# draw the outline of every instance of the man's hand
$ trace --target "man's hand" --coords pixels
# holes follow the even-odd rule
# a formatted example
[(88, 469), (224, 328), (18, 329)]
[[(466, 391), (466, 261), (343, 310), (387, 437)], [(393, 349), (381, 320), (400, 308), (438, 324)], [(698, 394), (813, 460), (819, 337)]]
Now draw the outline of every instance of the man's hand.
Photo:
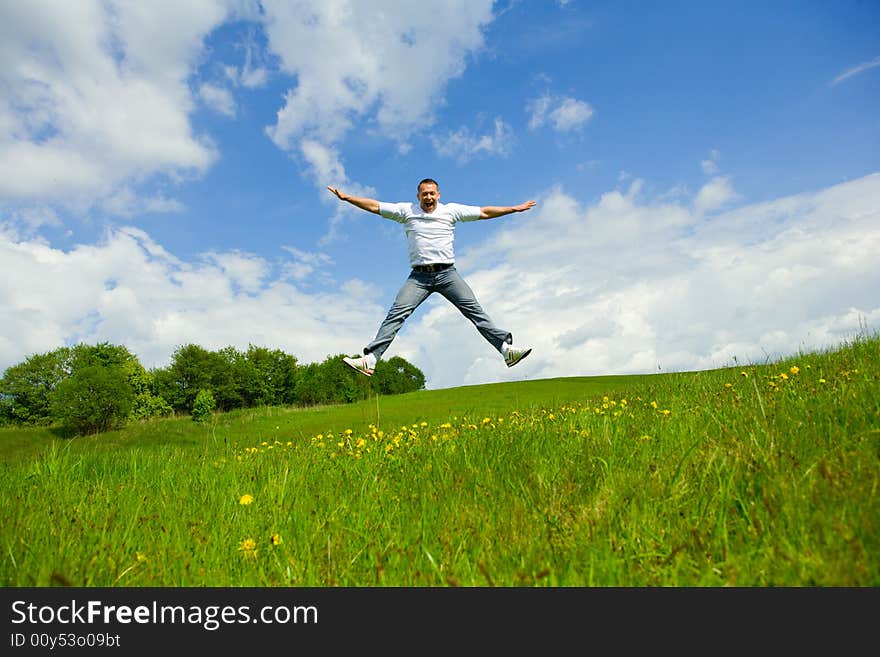
[(536, 205), (536, 201), (530, 200), (515, 206), (485, 206), (481, 208), (480, 219), (489, 219), (498, 217), (517, 212), (523, 212), (528, 210)]
[(336, 188), (331, 186), (327, 186), (327, 189), (341, 200), (345, 201), (361, 209), (374, 213), (379, 214), (379, 202), (375, 199), (356, 197), (345, 194)]

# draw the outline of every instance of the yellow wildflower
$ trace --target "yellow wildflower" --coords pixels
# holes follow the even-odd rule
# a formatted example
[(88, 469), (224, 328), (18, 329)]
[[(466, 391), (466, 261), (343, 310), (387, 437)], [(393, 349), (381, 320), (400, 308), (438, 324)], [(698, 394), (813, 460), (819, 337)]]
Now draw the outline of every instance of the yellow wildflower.
[(257, 544), (252, 538), (248, 538), (243, 540), (239, 548), (245, 556), (255, 557), (257, 550), (256, 551)]
[(792, 366), (789, 371), (790, 371), (791, 374), (795, 375), (799, 374), (800, 369), (796, 366)]
[(270, 541), (273, 546), (275, 546), (279, 545), (283, 542), (281, 536), (276, 533), (271, 536)]
[(240, 497), (239, 504), (242, 505), (247, 505), (251, 504), (254, 500), (253, 496), (250, 494), (245, 494)]

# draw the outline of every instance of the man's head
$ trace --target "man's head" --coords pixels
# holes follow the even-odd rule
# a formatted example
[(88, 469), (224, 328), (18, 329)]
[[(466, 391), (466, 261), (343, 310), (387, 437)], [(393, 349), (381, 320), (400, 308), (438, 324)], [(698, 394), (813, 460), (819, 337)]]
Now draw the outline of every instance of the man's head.
[(430, 213), (435, 210), (440, 196), (439, 187), (438, 183), (434, 180), (430, 178), (425, 178), (419, 182), (417, 190), (417, 197), (421, 207), (425, 212)]

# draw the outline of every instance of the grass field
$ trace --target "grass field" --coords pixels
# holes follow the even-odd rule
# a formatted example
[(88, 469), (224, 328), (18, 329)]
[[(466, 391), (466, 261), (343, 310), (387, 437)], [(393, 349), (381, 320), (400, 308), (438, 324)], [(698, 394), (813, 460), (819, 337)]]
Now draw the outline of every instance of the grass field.
[(268, 408), (220, 414), (204, 425), (184, 418), (151, 421), (97, 436), (64, 440), (48, 429), (0, 429), (0, 487), (2, 491), (0, 581), (5, 586), (580, 586), (880, 586), (880, 338), (859, 337), (831, 351), (800, 354), (772, 363), (699, 372), (639, 376), (569, 378), (477, 386), (375, 398), (358, 404), (310, 409)]

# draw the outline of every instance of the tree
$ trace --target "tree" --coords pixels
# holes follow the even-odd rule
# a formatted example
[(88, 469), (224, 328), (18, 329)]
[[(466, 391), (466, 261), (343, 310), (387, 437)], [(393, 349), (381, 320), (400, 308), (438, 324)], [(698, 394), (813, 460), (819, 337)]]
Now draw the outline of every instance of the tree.
[(154, 372), (148, 372), (139, 362), (122, 368), (126, 371), (128, 381), (133, 389), (135, 396), (131, 415), (132, 419), (146, 419), (152, 417), (164, 416), (172, 413), (173, 409), (169, 403), (157, 393), (157, 386)]
[(136, 357), (124, 346), (104, 342), (94, 345), (78, 344), (71, 350), (70, 369), (73, 375), (82, 368), (93, 366), (120, 367), (134, 393), (131, 415), (132, 419), (144, 419), (149, 417), (166, 415), (172, 412), (171, 406), (161, 397), (157, 395), (154, 377), (144, 369)]
[(177, 412), (190, 412), (198, 392), (203, 389), (212, 389), (214, 374), (218, 364), (218, 357), (200, 346), (193, 344), (188, 344), (177, 349), (172, 356), (172, 364), (166, 369), (160, 370), (155, 374), (159, 393)]
[(254, 398), (251, 405), (275, 405), (292, 404), (296, 399), (295, 391), (297, 372), (297, 358), (280, 350), (270, 350), (264, 347), (249, 346), (246, 357), (256, 376), (262, 383), (261, 391), (262, 397)]
[(88, 365), (79, 369), (59, 384), (52, 394), (51, 401), (53, 415), (60, 421), (66, 433), (75, 435), (99, 433), (122, 425), (130, 415), (134, 399), (134, 392), (122, 367), (118, 365)]
[(421, 370), (401, 357), (395, 356), (386, 361), (381, 359), (376, 366), (374, 376), (375, 383), (379, 392), (384, 395), (399, 394), (424, 389), (425, 385), (425, 377)]
[(55, 389), (70, 373), (70, 364), (71, 350), (65, 346), (51, 352), (30, 356), (23, 362), (7, 369), (0, 383), (0, 398), (2, 402), (4, 416), (11, 422), (34, 424), (50, 424), (53, 419), (51, 407), (51, 396)]
[(191, 414), (193, 421), (202, 422), (206, 421), (211, 415), (216, 405), (214, 396), (209, 390), (203, 389), (198, 392), (195, 398)]

